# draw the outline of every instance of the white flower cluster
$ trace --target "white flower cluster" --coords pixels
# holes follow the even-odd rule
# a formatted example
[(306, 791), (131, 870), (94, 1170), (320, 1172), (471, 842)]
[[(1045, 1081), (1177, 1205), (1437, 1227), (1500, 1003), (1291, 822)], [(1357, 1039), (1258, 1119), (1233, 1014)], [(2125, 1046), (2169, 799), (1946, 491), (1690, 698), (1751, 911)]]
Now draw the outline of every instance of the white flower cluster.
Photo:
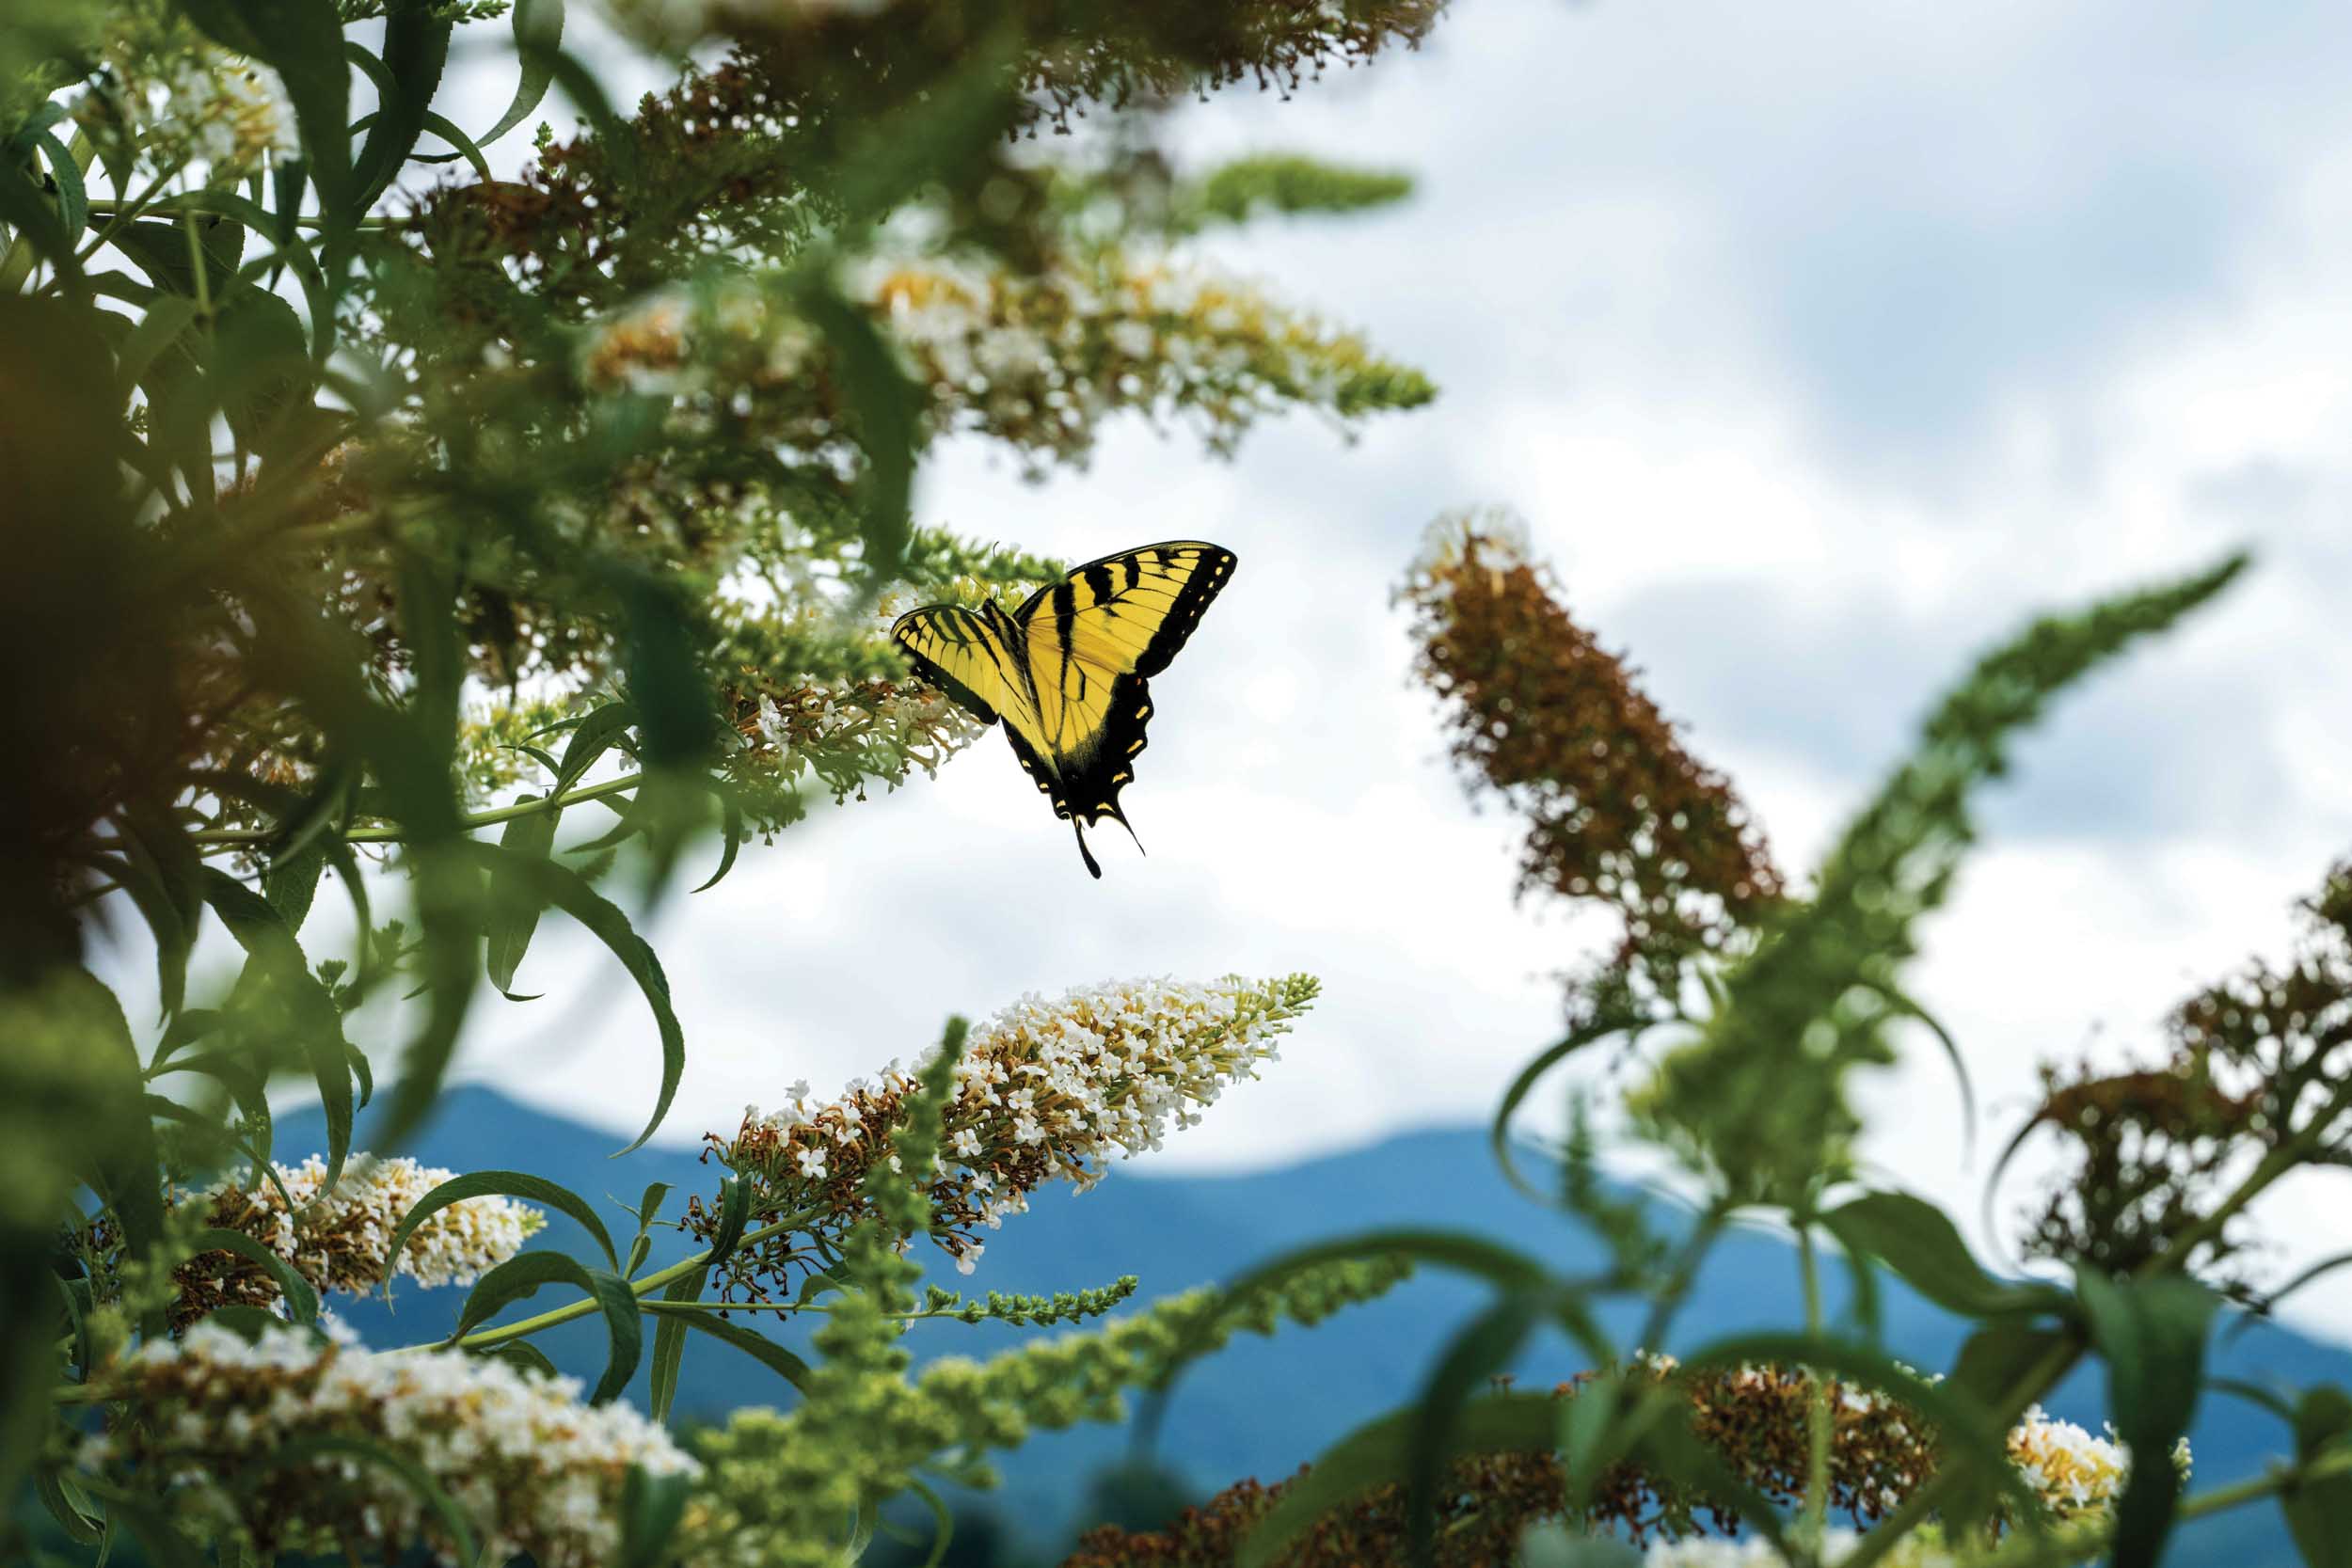
[[(2009, 1456), (2048, 1509), (2061, 1519), (2104, 1512), (2119, 1498), (2130, 1470), (2129, 1448), (2108, 1436), (2100, 1438), (2075, 1423), (2049, 1418), (2038, 1404), (2030, 1407), (2007, 1439)], [(2185, 1439), (2173, 1457), (2185, 1470), (2187, 1451)]]
[(210, 1190), (215, 1218), (262, 1240), (317, 1285), (361, 1292), (397, 1274), (425, 1286), (470, 1285), (488, 1270), (513, 1257), (545, 1223), (544, 1213), (507, 1196), (489, 1195), (463, 1199), (430, 1213), (406, 1241), (397, 1260), (386, 1257), (391, 1233), (422, 1197), (458, 1173), (421, 1165), (410, 1157), (378, 1159), (355, 1151), (336, 1185), (321, 1201), (327, 1163), (314, 1154), (296, 1166), (273, 1164), (278, 1180), (250, 1190), (222, 1182)]
[[(981, 1250), (966, 1227), (998, 1227), (1006, 1214), (1025, 1211), (1028, 1193), (1048, 1180), (1068, 1180), (1082, 1191), (1103, 1179), (1104, 1161), (1159, 1148), (1168, 1130), (1194, 1125), (1227, 1085), (1278, 1057), (1277, 1038), (1314, 998), (1317, 983), (1303, 975), (1253, 984), (1234, 975), (1205, 985), (1153, 978), (1075, 990), (1056, 1000), (1026, 995), (972, 1032), (957, 1069), (957, 1086), (944, 1115), (943, 1172), (932, 1192), (936, 1231), (967, 1274)], [(729, 1158), (731, 1164), (754, 1162), (787, 1182), (846, 1181), (887, 1153), (887, 1143), (922, 1066), (904, 1070), (893, 1062), (876, 1083), (854, 1080), (838, 1100), (812, 1106), (806, 1083), (795, 1084), (786, 1107), (768, 1114), (751, 1105)]]
[[(1258, 1065), (1279, 1059), (1278, 1041), (1305, 999), (1272, 1000), (1268, 986), (1229, 975), (1205, 986), (1160, 977), (1073, 990), (1055, 1001), (1026, 994), (976, 1030), (960, 1067), (953, 1109), (975, 1115), (985, 1108), (1013, 1115), (1015, 1140), (1030, 1145), (1063, 1144), (1099, 1153), (1116, 1147), (1122, 1157), (1161, 1147), (1166, 1131), (1196, 1125), (1228, 1084), (1256, 1075)], [(1100, 1179), (1100, 1170), (1079, 1176), (1081, 1188)]]
[(217, 1528), (274, 1542), (278, 1549), (342, 1551), (370, 1543), (391, 1558), (427, 1542), (444, 1562), (456, 1559), (414, 1487), (389, 1467), (339, 1452), (281, 1465), (272, 1456), (305, 1438), (351, 1437), (384, 1446), (430, 1475), (469, 1519), (492, 1563), (527, 1550), (545, 1568), (585, 1568), (609, 1561), (619, 1543), (618, 1500), (631, 1466), (658, 1475), (698, 1471), (698, 1465), (627, 1402), (583, 1405), (577, 1379), (525, 1374), (505, 1361), (438, 1350), (370, 1355), (292, 1327), (269, 1330), (253, 1342), (209, 1323), (198, 1323), (179, 1341), (153, 1339), (110, 1371), (113, 1396), (128, 1400), (153, 1418), (80, 1442), (76, 1463), (90, 1472), (130, 1466), (150, 1480), (167, 1476), (174, 1504)]
[(879, 747), (912, 756), (930, 770), (982, 733), (983, 726), (940, 692), (929, 687), (909, 685), (878, 689), (876, 684), (838, 678), (822, 685), (806, 687), (762, 703), (758, 718), (760, 736), (787, 754), (824, 746)]
[[(268, 66), (207, 45), (177, 57), (157, 79), (134, 80), (118, 101), (151, 161), (185, 161), (186, 173), (216, 185), (239, 179), (301, 151), (296, 120), (281, 77)], [(92, 94), (77, 104), (77, 117), (101, 123), (115, 111)]]
[(1190, 407), (1208, 419), (1213, 441), (1287, 398), (1321, 404), (1337, 402), (1347, 379), (1368, 362), (1359, 341), (1285, 316), (1247, 287), (1161, 264), (1120, 265), (1107, 259), (1092, 273), (1060, 265), (1036, 278), (1014, 280), (936, 267), (891, 271), (872, 285), (872, 297), (931, 386), (936, 413), (1039, 450), (1075, 451), (1104, 415), (1122, 407)]

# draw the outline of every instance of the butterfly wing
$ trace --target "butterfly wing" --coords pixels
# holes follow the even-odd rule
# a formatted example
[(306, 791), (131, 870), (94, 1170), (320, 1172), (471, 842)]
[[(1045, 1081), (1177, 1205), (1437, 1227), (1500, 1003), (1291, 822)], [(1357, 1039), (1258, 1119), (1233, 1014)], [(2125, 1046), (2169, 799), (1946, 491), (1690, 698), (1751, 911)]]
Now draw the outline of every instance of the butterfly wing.
[(1053, 794), (1058, 816), (1070, 816), (1057, 789), (1058, 778), (1025, 657), (1023, 641), (1013, 622), (992, 603), (977, 613), (953, 605), (928, 606), (909, 612), (894, 623), (891, 634), (919, 673), (983, 723), (1001, 722), (1017, 757), (1041, 791)]
[(918, 672), (984, 724), (1017, 716), (1034, 723), (1035, 707), (1019, 650), (998, 632), (999, 617), (983, 615), (953, 605), (932, 605), (909, 611), (895, 622), (890, 632)]
[(1118, 792), (1133, 778), (1134, 759), (1146, 746), (1145, 724), (1152, 712), (1147, 681), (1168, 666), (1230, 576), (1236, 560), (1231, 552), (1206, 542), (1174, 540), (1088, 562), (1034, 595), (1009, 618), (1020, 638), (1043, 743), (1040, 749), (1052, 765), (1052, 794), (1057, 816), (1082, 818), (1091, 826), (1106, 816), (1122, 823)]

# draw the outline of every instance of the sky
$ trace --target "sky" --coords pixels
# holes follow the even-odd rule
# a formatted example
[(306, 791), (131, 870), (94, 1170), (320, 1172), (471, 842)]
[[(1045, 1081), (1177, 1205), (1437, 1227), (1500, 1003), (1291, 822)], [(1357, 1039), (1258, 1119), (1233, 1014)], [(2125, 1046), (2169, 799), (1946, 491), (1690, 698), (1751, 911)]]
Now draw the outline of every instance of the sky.
[[(2352, 9), (2050, 0), (2026, 5), (1463, 0), (1423, 47), (1278, 95), (1230, 91), (1172, 119), (1184, 161), (1287, 150), (1410, 171), (1416, 197), (1375, 215), (1257, 226), (1208, 247), (1217, 263), (1355, 328), (1437, 380), (1437, 404), (1344, 436), (1315, 418), (1278, 421), (1217, 462), (1182, 433), (1116, 426), (1086, 469), (1037, 484), (983, 446), (949, 445), (924, 468), (922, 519), (1077, 560), (1166, 537), (1208, 537), (1240, 556), (1233, 582), (1154, 690), (1153, 740), (1124, 800), (1150, 856), (1098, 834), (1099, 883), (996, 736), (888, 799), (812, 818), (653, 924), (690, 1052), (664, 1138), (690, 1142), (808, 1077), (821, 1093), (934, 1039), (944, 1018), (1118, 976), (1318, 974), (1326, 996), (1262, 1082), (1242, 1085), (1150, 1163), (1161, 1170), (1267, 1167), (1419, 1125), (1483, 1120), (1518, 1064), (1557, 1034), (1560, 972), (1589, 955), (1603, 927), (1513, 892), (1516, 820), (1465, 798), (1390, 594), (1435, 515), (1469, 505), (1516, 509), (1580, 618), (1630, 657), (1695, 754), (1732, 776), (1788, 868), (1809, 868), (1967, 659), (2037, 613), (2252, 547), (2257, 571), (2191, 626), (2067, 698), (1987, 801), (1985, 843), (1926, 936), (1914, 989), (1962, 1042), (1997, 1148), (2030, 1103), (2038, 1061), (2153, 1051), (2168, 1006), (2255, 952), (2282, 953), (2293, 904), (2352, 843), (2352, 645), (2342, 606), (2352, 580), (2352, 99), (2342, 90)], [(484, 1000), (458, 1069), (537, 1104), (633, 1133), (659, 1082), (652, 1023), (615, 966), (551, 917), (522, 971), (531, 1005)], [(1926, 1039), (1862, 1085), (1874, 1172), (1975, 1216), (1986, 1155), (1965, 1147), (1950, 1069)], [(2277, 1269), (2352, 1244), (2342, 1190), (2306, 1182), (2267, 1204)], [(2306, 1295), (2298, 1322), (2352, 1339), (2352, 1275)]]

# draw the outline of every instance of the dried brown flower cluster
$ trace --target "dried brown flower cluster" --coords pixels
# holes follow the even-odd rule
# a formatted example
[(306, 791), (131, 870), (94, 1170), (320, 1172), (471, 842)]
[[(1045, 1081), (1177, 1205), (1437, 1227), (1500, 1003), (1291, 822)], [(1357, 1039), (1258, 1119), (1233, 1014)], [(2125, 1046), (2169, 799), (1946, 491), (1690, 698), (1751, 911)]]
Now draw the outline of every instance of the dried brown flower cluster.
[(1504, 526), (1475, 519), (1443, 520), (1400, 595), (1415, 610), (1419, 676), (1449, 705), (1454, 757), (1470, 776), (1502, 795), (1530, 820), (1521, 863), (1521, 886), (1611, 905), (1623, 922), (1618, 971), (1645, 970), (1663, 984), (1691, 954), (1720, 950), (1777, 900), (1783, 884), (1763, 839), (1725, 780), (1692, 758), (1621, 658), (1606, 650), (1560, 603), (1549, 574), (1529, 561)]
[[(1777, 1503), (1803, 1497), (1809, 1455), (1808, 1414), (1820, 1381), (1803, 1369), (1766, 1366), (1685, 1373), (1661, 1356), (1637, 1363), (1632, 1378), (1672, 1379), (1687, 1393), (1690, 1429), (1742, 1479)], [(1526, 1527), (1563, 1515), (1565, 1474), (1553, 1453), (1504, 1452), (1468, 1456), (1454, 1465), (1437, 1502), (1436, 1561), (1450, 1568), (1512, 1564)], [(1835, 1422), (1829, 1476), (1829, 1506), (1860, 1526), (1880, 1520), (1931, 1474), (1935, 1454), (1932, 1429), (1915, 1414), (1876, 1393), (1831, 1378), (1823, 1390)], [(1226, 1568), (1250, 1530), (1295, 1481), (1268, 1485), (1248, 1479), (1192, 1510), (1164, 1532), (1129, 1532), (1107, 1527), (1089, 1532), (1062, 1568)], [(1620, 1531), (1636, 1543), (1736, 1530), (1737, 1510), (1688, 1485), (1622, 1462), (1602, 1474), (1591, 1489), (1587, 1527)], [(1406, 1526), (1403, 1490), (1391, 1484), (1330, 1511), (1276, 1560), (1281, 1568), (1341, 1568), (1405, 1560)], [(1559, 1397), (1575, 1398), (1593, 1380), (1590, 1373), (1557, 1386)]]
[(2043, 1068), (2044, 1099), (2016, 1141), (2044, 1128), (2057, 1132), (2071, 1159), (2066, 1176), (2027, 1220), (2026, 1252), (2122, 1275), (2137, 1269), (2195, 1231), (2194, 1263), (2234, 1295), (2249, 1292), (2237, 1262), (2254, 1241), (2242, 1214), (2206, 1225), (2232, 1176), (2292, 1140), (2309, 1135), (2302, 1164), (2352, 1167), (2352, 1091), (2345, 1087), (2352, 1043), (2352, 863), (2333, 868), (2319, 895), (2305, 903), (2306, 934), (2299, 952), (2283, 968), (2251, 960), (2240, 973), (2188, 998), (2170, 1016), (2168, 1054), (2159, 1065), (2119, 1072)]

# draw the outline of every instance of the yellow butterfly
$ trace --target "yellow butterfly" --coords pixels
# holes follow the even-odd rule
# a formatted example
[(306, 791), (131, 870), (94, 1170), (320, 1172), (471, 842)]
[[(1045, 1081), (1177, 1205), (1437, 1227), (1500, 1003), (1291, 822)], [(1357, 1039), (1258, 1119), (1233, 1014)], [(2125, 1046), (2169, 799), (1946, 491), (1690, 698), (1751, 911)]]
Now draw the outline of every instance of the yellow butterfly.
[(1169, 663), (1230, 576), (1236, 558), (1217, 545), (1175, 540), (1089, 562), (1039, 591), (1009, 615), (992, 600), (977, 612), (948, 604), (922, 607), (897, 619), (891, 632), (916, 670), (985, 724), (1001, 721), (1014, 753), (1062, 818), (1073, 821), (1084, 863), (1097, 879), (1102, 874), (1082, 830), (1107, 816), (1134, 833), (1118, 805), (1120, 790), (1133, 778), (1134, 757), (1145, 748), (1145, 724), (1152, 712), (1147, 682)]

